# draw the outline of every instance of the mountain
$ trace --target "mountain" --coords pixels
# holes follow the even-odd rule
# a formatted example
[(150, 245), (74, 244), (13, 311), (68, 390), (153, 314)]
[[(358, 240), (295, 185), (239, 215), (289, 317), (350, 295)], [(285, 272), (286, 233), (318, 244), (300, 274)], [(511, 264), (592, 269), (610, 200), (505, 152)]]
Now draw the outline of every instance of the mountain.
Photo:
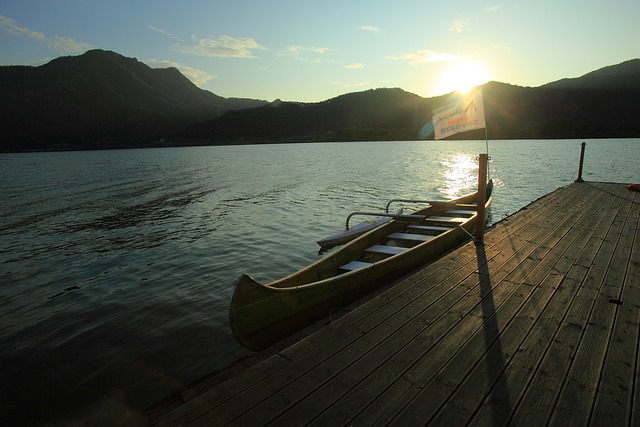
[(231, 111), (216, 119), (193, 125), (178, 134), (177, 139), (183, 141), (204, 141), (219, 144), (283, 141), (339, 141), (362, 140), (403, 140), (416, 138), (414, 130), (420, 120), (426, 120), (423, 106), (431, 101), (399, 89), (376, 89), (363, 92), (346, 94), (320, 103), (277, 102), (257, 108), (240, 111)]
[[(152, 69), (134, 58), (126, 58), (114, 52), (93, 50), (79, 56), (58, 58), (40, 67), (0, 66), (0, 150), (14, 150), (76, 148), (101, 148), (147, 146), (164, 139), (169, 144), (230, 144), (319, 141), (388, 140), (416, 140), (419, 129), (430, 120), (433, 110), (455, 99), (455, 93), (426, 99), (395, 87), (346, 94), (318, 103), (305, 103), (224, 98), (198, 88), (174, 68)], [(488, 136), (493, 139), (591, 138), (640, 137), (640, 58), (594, 71), (578, 78), (564, 79), (537, 87), (523, 87), (497, 82), (482, 85)], [(456, 134), (457, 139), (485, 139), (485, 130)]]
[(227, 99), (198, 88), (175, 68), (153, 69), (133, 58), (127, 58), (114, 52), (99, 50), (91, 50), (80, 56), (58, 58), (40, 67), (14, 66), (0, 66), (0, 109), (3, 119), (0, 128), (0, 149), (49, 148), (60, 146), (85, 147), (140, 144), (163, 138), (188, 125), (216, 117), (230, 110), (264, 105), (267, 101), (236, 99)]
[(488, 126), (494, 138), (514, 139), (519, 138), (597, 138), (640, 137), (640, 59), (636, 59), (603, 68), (572, 79), (564, 79), (535, 88), (502, 87), (498, 84), (488, 84), (485, 90), (485, 111), (488, 111)]
[(634, 59), (616, 65), (608, 66), (586, 74), (578, 78), (569, 78), (546, 84), (542, 86), (543, 88), (560, 89), (608, 89), (639, 90), (640, 88), (640, 59)]
[[(421, 126), (431, 120), (431, 111), (455, 99), (455, 94), (425, 99), (399, 89), (377, 89), (358, 93), (351, 93), (316, 104), (278, 103), (240, 111), (232, 111), (216, 119), (192, 125), (177, 134), (177, 139), (184, 143), (230, 144), (287, 141), (415, 140)], [(482, 85), (488, 137), (492, 139), (595, 138), (628, 137), (640, 137), (640, 58), (598, 70), (575, 79), (565, 79), (535, 88), (492, 82)], [(485, 130), (457, 134), (453, 139), (485, 139)]]

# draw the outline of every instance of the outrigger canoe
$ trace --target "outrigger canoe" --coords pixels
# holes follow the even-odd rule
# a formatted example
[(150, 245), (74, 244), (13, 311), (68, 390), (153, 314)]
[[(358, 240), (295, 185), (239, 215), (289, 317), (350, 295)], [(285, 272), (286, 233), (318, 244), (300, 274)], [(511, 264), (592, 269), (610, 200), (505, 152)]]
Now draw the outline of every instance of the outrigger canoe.
[[(366, 295), (372, 291), (432, 260), (471, 238), (476, 226), (477, 192), (449, 202), (435, 203), (410, 215), (400, 216), (366, 233), (312, 264), (286, 277), (267, 284), (262, 284), (246, 274), (241, 275), (236, 284), (230, 306), (229, 318), (233, 334), (242, 345), (252, 350), (259, 350), (277, 342), (328, 315), (331, 310), (345, 306)], [(489, 211), (492, 199), (493, 184), (491, 180), (487, 183), (485, 212)]]

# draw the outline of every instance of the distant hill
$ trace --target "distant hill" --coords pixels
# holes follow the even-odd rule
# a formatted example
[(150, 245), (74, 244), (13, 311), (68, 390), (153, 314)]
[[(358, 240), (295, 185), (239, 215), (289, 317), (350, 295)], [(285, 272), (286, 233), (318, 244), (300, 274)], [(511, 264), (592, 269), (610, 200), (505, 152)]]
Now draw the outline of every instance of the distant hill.
[(398, 140), (415, 139), (415, 127), (426, 118), (424, 106), (432, 102), (400, 89), (377, 89), (363, 92), (346, 94), (320, 103), (308, 103), (278, 102), (257, 108), (240, 111), (231, 111), (217, 119), (193, 125), (178, 134), (177, 138), (181, 141), (202, 141), (233, 144), (240, 143), (283, 141), (340, 141), (363, 140)]
[(485, 106), (490, 134), (497, 139), (536, 138), (597, 138), (640, 137), (640, 58), (594, 71), (578, 78), (564, 79), (535, 88), (508, 87), (504, 85), (493, 83), (486, 84), (485, 95)]
[[(152, 69), (136, 60), (109, 51), (93, 50), (79, 56), (58, 58), (40, 67), (9, 66), (0, 67), (0, 150), (131, 147), (148, 145), (163, 139), (168, 144), (208, 144), (212, 145), (287, 142), (375, 140), (417, 140), (418, 130), (431, 119), (431, 111), (454, 99), (455, 94), (429, 98), (424, 98), (397, 88), (383, 88), (347, 94), (318, 103), (305, 103), (224, 98), (198, 88), (175, 69)], [(640, 137), (640, 58), (594, 71), (578, 78), (564, 79), (533, 88), (490, 82), (482, 86), (489, 139), (597, 138)], [(455, 135), (460, 139), (484, 139), (486, 133), (482, 130)]]
[[(193, 125), (178, 133), (177, 140), (185, 143), (192, 142), (216, 144), (266, 143), (282, 141), (417, 140), (418, 131), (423, 124), (431, 120), (431, 111), (455, 99), (453, 94), (430, 98), (423, 98), (399, 89), (377, 89), (363, 92), (347, 94), (324, 102), (312, 104), (292, 103), (279, 103), (246, 110), (230, 112), (218, 118)], [(496, 82), (482, 85), (489, 139), (599, 138), (622, 137), (640, 137), (640, 60), (636, 59), (598, 70), (576, 79), (565, 79), (536, 88), (522, 87)], [(455, 135), (456, 139), (484, 139), (486, 133), (482, 130)]]
[(115, 146), (144, 143), (166, 137), (191, 124), (216, 117), (226, 111), (263, 105), (267, 101), (236, 99), (227, 99), (198, 88), (175, 68), (153, 69), (133, 58), (127, 58), (114, 52), (99, 50), (91, 50), (80, 56), (58, 58), (40, 67), (14, 66), (0, 66), (0, 111), (3, 118), (0, 127), (0, 148), (8, 149), (72, 147)]
[(541, 88), (554, 89), (585, 89), (598, 90), (609, 89), (640, 90), (640, 59), (634, 59), (616, 65), (608, 66), (603, 68), (586, 74), (578, 78), (569, 78), (546, 84)]

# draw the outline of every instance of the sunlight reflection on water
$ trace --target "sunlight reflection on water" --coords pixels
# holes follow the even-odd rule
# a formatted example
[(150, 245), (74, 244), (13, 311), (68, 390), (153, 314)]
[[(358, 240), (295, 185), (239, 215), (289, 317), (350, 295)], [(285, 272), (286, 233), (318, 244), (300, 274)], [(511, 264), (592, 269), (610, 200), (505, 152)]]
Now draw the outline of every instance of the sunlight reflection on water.
[(473, 190), (477, 185), (478, 167), (476, 158), (468, 154), (457, 154), (441, 161), (441, 164), (444, 169), (442, 173), (443, 177), (442, 182), (444, 185), (442, 192), (449, 198), (454, 198), (462, 193), (469, 193), (475, 191)]

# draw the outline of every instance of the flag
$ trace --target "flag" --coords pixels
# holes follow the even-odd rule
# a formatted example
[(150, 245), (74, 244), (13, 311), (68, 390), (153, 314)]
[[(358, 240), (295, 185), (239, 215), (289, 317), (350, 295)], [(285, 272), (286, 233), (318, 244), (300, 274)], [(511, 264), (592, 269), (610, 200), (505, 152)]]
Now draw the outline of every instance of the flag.
[(482, 95), (482, 88), (475, 88), (459, 99), (440, 108), (433, 111), (432, 119), (433, 123), (435, 138), (437, 140), (448, 137), (457, 133), (477, 129), (485, 128), (484, 109)]

